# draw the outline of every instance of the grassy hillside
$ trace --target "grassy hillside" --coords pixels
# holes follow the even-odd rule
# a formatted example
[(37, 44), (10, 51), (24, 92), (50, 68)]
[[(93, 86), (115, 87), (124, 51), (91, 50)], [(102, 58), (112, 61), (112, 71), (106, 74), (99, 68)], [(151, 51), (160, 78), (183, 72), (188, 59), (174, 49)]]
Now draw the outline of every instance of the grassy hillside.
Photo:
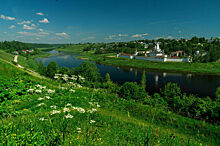
[(27, 144), (34, 145), (120, 145), (220, 145), (220, 127), (203, 122), (187, 118), (168, 112), (167, 112), (131, 101), (124, 100), (116, 95), (107, 93), (105, 90), (71, 86), (67, 84), (63, 84), (47, 78), (40, 78), (32, 75), (18, 68), (12, 64), (7, 64), (1, 56), (0, 65), (0, 117), (0, 143), (6, 145), (23, 145)]

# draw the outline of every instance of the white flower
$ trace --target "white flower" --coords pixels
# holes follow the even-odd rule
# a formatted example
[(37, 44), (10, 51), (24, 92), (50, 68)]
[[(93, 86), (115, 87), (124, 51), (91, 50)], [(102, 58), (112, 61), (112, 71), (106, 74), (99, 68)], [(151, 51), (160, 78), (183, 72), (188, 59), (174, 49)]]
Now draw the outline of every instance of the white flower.
[(54, 110), (50, 112), (52, 116), (53, 115), (56, 114), (60, 114), (61, 112), (62, 111)]
[(54, 76), (55, 79), (58, 79), (60, 77), (58, 76)]
[(98, 109), (100, 106), (98, 103), (97, 105)]
[(48, 96), (44, 97), (47, 99), (51, 99), (52, 98)]
[(86, 112), (85, 109), (84, 109), (80, 107), (72, 107), (73, 110), (76, 110), (81, 113), (85, 113)]
[(54, 93), (56, 91), (54, 90), (48, 89), (48, 93)]
[(34, 86), (36, 86), (36, 87), (40, 88), (42, 86), (38, 84)]
[(38, 98), (39, 101), (44, 100), (44, 98)]
[(41, 121), (48, 120), (46, 119), (43, 117), (38, 119)]
[(63, 112), (70, 112), (70, 110), (68, 108), (64, 107), (63, 110)]
[(35, 90), (33, 89), (28, 89), (27, 92), (33, 92)]
[(77, 132), (80, 133), (81, 133), (81, 128), (77, 128)]
[(41, 103), (36, 106), (39, 106), (46, 105), (43, 103)]
[(62, 76), (62, 74), (55, 74), (55, 76)]
[(68, 91), (75, 93), (75, 90), (71, 89)]
[(70, 114), (67, 115), (64, 116), (68, 119), (69, 117), (70, 119), (74, 117)]
[(42, 93), (42, 91), (40, 90), (35, 90), (36, 93)]
[(56, 109), (58, 107), (54, 105), (55, 106), (50, 106), (50, 108), (52, 108)]
[(87, 112), (92, 113), (97, 111), (97, 109), (93, 108), (92, 109), (87, 111)]
[(65, 106), (72, 106), (71, 103), (69, 103)]
[(61, 87), (59, 88), (63, 90), (68, 89), (64, 87)]
[(90, 120), (90, 124), (95, 123), (95, 121), (94, 120)]

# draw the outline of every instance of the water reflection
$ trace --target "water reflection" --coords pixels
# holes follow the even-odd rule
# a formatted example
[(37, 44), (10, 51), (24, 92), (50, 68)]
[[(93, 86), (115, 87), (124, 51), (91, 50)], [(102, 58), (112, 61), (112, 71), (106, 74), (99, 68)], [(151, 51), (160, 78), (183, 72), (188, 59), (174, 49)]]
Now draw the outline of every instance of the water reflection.
[[(179, 84), (183, 92), (195, 94), (197, 94), (202, 97), (207, 96), (214, 96), (214, 91), (215, 93), (216, 88), (220, 86), (220, 76), (218, 75), (197, 74), (191, 73), (182, 73), (153, 70), (145, 69), (146, 81), (146, 86), (147, 86), (146, 90), (151, 94), (152, 94), (159, 91), (159, 88), (163, 88), (166, 83), (171, 82)], [(100, 75), (104, 77), (107, 73), (109, 73), (113, 81), (119, 83), (117, 84), (122, 84), (127, 81), (132, 82), (136, 82), (140, 83), (142, 75), (144, 69), (141, 69), (125, 67), (114, 66), (104, 65), (99, 63), (95, 63), (99, 70), (100, 70)], [(58, 56), (52, 56), (47, 58), (37, 59), (37, 61), (38, 61), (42, 60), (43, 64), (47, 65), (48, 63), (52, 61), (56, 61), (58, 63), (59, 67), (63, 67), (64, 66), (70, 68), (76, 67), (77, 66), (81, 64), (84, 60), (82, 60), (76, 59), (77, 55), (71, 54), (62, 53), (54, 51), (50, 52), (53, 53), (58, 53)]]

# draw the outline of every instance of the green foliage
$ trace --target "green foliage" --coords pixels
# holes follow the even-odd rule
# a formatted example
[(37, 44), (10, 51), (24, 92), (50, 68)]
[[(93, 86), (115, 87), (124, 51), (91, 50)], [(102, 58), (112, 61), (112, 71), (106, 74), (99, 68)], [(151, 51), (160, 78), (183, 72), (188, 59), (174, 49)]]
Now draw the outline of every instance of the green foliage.
[(161, 89), (161, 94), (162, 96), (169, 105), (174, 106), (174, 103), (173, 102), (175, 98), (179, 98), (181, 94), (181, 91), (179, 86), (175, 83), (167, 83), (163, 89)]
[(59, 70), (59, 73), (62, 74), (69, 74), (69, 68), (65, 67), (61, 67)]
[(144, 98), (145, 98), (146, 94), (146, 92), (144, 88), (137, 86), (139, 85), (135, 82), (125, 82), (122, 86), (120, 90), (120, 95), (121, 97), (126, 99), (128, 100), (132, 99), (136, 100), (140, 100)]
[(111, 80), (109, 73), (106, 73), (105, 80), (105, 82), (110, 82)]
[(83, 62), (79, 67), (74, 68), (74, 74), (84, 76), (82, 77), (86, 78), (86, 80), (94, 82), (99, 81), (100, 81), (101, 76), (100, 76), (98, 68), (96, 67), (94, 63), (87, 62)]
[(38, 71), (40, 75), (47, 76), (47, 67), (45, 66), (44, 65), (42, 61), (40, 61), (40, 63), (38, 65)]
[(53, 61), (49, 63), (47, 67), (47, 76), (51, 78), (53, 78), (56, 73), (58, 73), (58, 68), (59, 70), (58, 64), (54, 61)]

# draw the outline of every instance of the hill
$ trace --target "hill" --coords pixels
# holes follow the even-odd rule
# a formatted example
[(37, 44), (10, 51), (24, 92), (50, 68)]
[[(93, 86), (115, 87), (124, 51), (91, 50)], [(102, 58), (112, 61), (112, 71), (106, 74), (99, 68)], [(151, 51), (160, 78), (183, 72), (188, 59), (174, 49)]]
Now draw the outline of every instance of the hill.
[(34, 145), (120, 145), (220, 145), (220, 127), (216, 126), (200, 121), (188, 118), (169, 112), (165, 112), (157, 108), (137, 103), (131, 100), (125, 100), (119, 97), (115, 94), (109, 94), (106, 90), (83, 87), (75, 83), (71, 84), (63, 83), (48, 78), (35, 76), (26, 70), (22, 70), (11, 63), (12, 56), (5, 58), (4, 55), (0, 55), (0, 107), (0, 143), (4, 145), (23, 145), (27, 144)]

